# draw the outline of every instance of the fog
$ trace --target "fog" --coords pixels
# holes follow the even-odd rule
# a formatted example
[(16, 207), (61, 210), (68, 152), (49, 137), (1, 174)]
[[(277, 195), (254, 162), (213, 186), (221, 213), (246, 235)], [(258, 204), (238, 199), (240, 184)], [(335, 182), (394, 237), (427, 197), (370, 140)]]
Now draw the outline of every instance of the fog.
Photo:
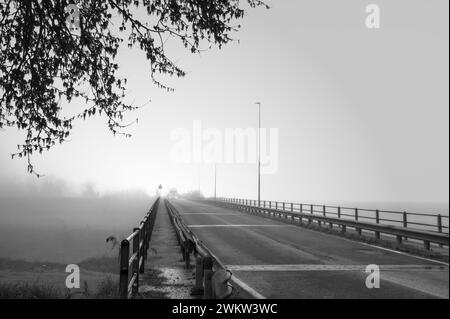
[(72, 186), (63, 180), (45, 177), (33, 183), (10, 182), (0, 181), (0, 258), (21, 259), (37, 261), (45, 261), (71, 263), (75, 263), (90, 257), (117, 256), (117, 249), (112, 249), (111, 245), (106, 243), (106, 238), (111, 235), (119, 239), (123, 238), (137, 225), (151, 206), (153, 199), (143, 192), (136, 190), (106, 193), (99, 193), (92, 183), (77, 187)]
[[(412, 211), (448, 215), (449, 173), (449, 60), (448, 1), (380, 1), (382, 26), (379, 30), (367, 30), (365, 3), (355, 0), (325, 1), (271, 1), (272, 9), (250, 11), (242, 23), (242, 28), (235, 37), (240, 40), (219, 51), (215, 49), (191, 56), (176, 40), (168, 40), (166, 47), (172, 58), (189, 73), (185, 79), (169, 79), (166, 84), (175, 88), (175, 92), (169, 93), (152, 85), (149, 76), (149, 64), (143, 52), (121, 48), (118, 57), (121, 74), (128, 79), (129, 98), (139, 105), (152, 101), (149, 105), (129, 115), (132, 119), (139, 117), (139, 124), (130, 127), (131, 139), (115, 137), (109, 132), (102, 116), (76, 122), (69, 141), (32, 158), (38, 172), (47, 175), (39, 180), (26, 172), (26, 159), (11, 160), (11, 155), (23, 141), (25, 132), (10, 128), (0, 132), (0, 257), (20, 258), (70, 262), (97, 255), (114, 254), (104, 242), (108, 235), (122, 236), (138, 223), (150, 206), (155, 189), (161, 184), (167, 189), (175, 187), (181, 192), (199, 188), (208, 197), (215, 192), (215, 168), (211, 163), (176, 163), (169, 158), (174, 146), (169, 137), (178, 128), (191, 129), (196, 121), (202, 121), (202, 126), (224, 132), (229, 128), (255, 128), (258, 124), (256, 101), (262, 102), (262, 128), (279, 128), (278, 171), (261, 177), (261, 198), (267, 200), (307, 202)], [(257, 165), (253, 163), (219, 164), (217, 168), (217, 197), (257, 198)], [(77, 103), (61, 103), (64, 110), (75, 110), (85, 105)]]

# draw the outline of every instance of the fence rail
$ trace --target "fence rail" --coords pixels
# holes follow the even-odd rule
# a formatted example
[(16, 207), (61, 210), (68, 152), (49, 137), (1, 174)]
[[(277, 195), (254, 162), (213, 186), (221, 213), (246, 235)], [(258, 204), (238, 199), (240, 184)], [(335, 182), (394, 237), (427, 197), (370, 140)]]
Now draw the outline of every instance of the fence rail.
[[(258, 200), (243, 199), (237, 198), (216, 198), (219, 200), (242, 205), (280, 210), (284, 210), (293, 212), (306, 213), (331, 217), (335, 217), (345, 219), (352, 219), (356, 221), (368, 221), (386, 225), (397, 226), (446, 234), (449, 234), (449, 215), (417, 213), (404, 211), (385, 210), (340, 206), (285, 202), (261, 200), (258, 206)], [(434, 220), (434, 222), (429, 221)]]
[(232, 273), (222, 263), (184, 223), (175, 207), (167, 200), (165, 200), (166, 207), (171, 221), (175, 229), (178, 241), (180, 245), (182, 255), (186, 268), (190, 268), (190, 261), (191, 255), (195, 255), (195, 285), (192, 291), (192, 295), (203, 295), (203, 299), (221, 299), (228, 298), (232, 292), (232, 286), (229, 281), (232, 280)]
[[(232, 205), (233, 207), (245, 212), (254, 213), (268, 217), (281, 219), (292, 223), (301, 225), (305, 221), (309, 224), (315, 222), (321, 227), (323, 223), (329, 225), (329, 228), (333, 228), (333, 225), (337, 225), (341, 228), (341, 232), (345, 233), (347, 227), (353, 228), (357, 231), (358, 235), (362, 235), (362, 230), (373, 231), (378, 240), (382, 233), (392, 235), (396, 237), (397, 243), (401, 244), (403, 239), (409, 238), (423, 241), (425, 249), (430, 250), (430, 243), (449, 246), (449, 234), (442, 231), (449, 228), (442, 225), (442, 217), (440, 214), (438, 229), (434, 231), (430, 231), (408, 227), (407, 213), (403, 213), (402, 225), (398, 226), (380, 223), (385, 219), (380, 219), (380, 213), (389, 211), (369, 210), (375, 212), (375, 222), (368, 222), (363, 220), (363, 218), (373, 220), (372, 218), (362, 217), (359, 213), (365, 209), (352, 208), (352, 212), (351, 219), (346, 219), (341, 207), (337, 206), (337, 214), (330, 213), (327, 209), (334, 206), (329, 206), (321, 205), (322, 211), (314, 208), (320, 205), (306, 204), (298, 204), (300, 209), (296, 210), (294, 203), (261, 201), (259, 206), (255, 200), (219, 198), (212, 201), (215, 203), (221, 203), (227, 206)], [(350, 209), (345, 206), (344, 209)], [(393, 211), (390, 213), (398, 213)]]
[(132, 233), (125, 239), (121, 243), (119, 255), (120, 261), (119, 295), (123, 299), (128, 299), (134, 296), (138, 293), (139, 285), (139, 274), (144, 272), (144, 268), (150, 241), (156, 216), (159, 199), (158, 197), (140, 223), (139, 227), (133, 229)]

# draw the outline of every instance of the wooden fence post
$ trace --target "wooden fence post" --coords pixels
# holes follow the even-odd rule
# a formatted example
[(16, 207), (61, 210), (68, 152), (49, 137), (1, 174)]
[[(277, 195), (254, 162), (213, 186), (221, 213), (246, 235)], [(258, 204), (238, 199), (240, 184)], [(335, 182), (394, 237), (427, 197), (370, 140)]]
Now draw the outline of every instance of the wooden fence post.
[(120, 298), (125, 299), (129, 298), (128, 297), (128, 288), (129, 266), (129, 244), (128, 240), (124, 240), (121, 242), (120, 251), (120, 267), (119, 290), (119, 294)]
[(140, 254), (139, 250), (140, 240), (140, 232), (139, 228), (135, 228), (134, 227), (133, 232), (139, 232), (134, 236), (133, 241), (133, 256), (135, 253), (137, 254), (134, 260), (133, 259), (132, 270), (133, 276), (136, 275), (136, 279), (132, 287), (132, 292), (134, 297), (138, 293), (139, 283), (139, 264)]

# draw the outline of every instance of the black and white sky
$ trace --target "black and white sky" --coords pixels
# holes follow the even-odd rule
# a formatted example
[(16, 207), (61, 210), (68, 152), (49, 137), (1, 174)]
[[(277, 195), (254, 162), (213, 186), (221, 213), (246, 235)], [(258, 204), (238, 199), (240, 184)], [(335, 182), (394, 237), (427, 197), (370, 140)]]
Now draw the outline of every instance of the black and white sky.
[[(172, 94), (160, 89), (150, 81), (148, 64), (143, 53), (123, 48), (119, 55), (121, 74), (128, 78), (129, 97), (138, 105), (150, 100), (148, 105), (131, 115), (129, 119), (139, 118), (139, 123), (130, 128), (133, 138), (112, 137), (103, 118), (93, 118), (84, 122), (77, 122), (70, 141), (34, 159), (37, 170), (47, 176), (38, 181), (26, 172), (25, 162), (9, 158), (24, 135), (11, 128), (0, 132), (0, 192), (21, 192), (19, 185), (35, 185), (58, 180), (74, 189), (91, 182), (101, 192), (126, 189), (142, 189), (152, 194), (160, 183), (167, 189), (175, 186), (181, 191), (200, 188), (206, 195), (213, 195), (214, 168), (211, 163), (176, 163), (171, 160), (171, 132), (178, 128), (192, 129), (194, 121), (201, 121), (202, 126), (220, 129), (258, 127), (256, 102), (262, 102), (262, 127), (279, 129), (278, 168), (274, 174), (262, 175), (262, 197), (275, 200), (336, 201), (381, 201), (448, 202), (449, 184), (449, 7), (447, 0), (340, 0), (285, 0), (269, 2), (271, 10), (260, 9), (248, 11), (235, 38), (240, 40), (219, 50), (214, 48), (192, 56), (173, 40), (167, 40), (166, 51), (189, 74), (183, 79), (161, 78), (176, 89)], [(218, 164), (217, 169), (217, 191), (219, 196), (256, 198), (257, 170), (256, 164)], [(366, 28), (366, 5), (376, 3), (380, 9), (380, 29)], [(74, 103), (62, 105), (68, 110), (75, 110), (83, 106)]]

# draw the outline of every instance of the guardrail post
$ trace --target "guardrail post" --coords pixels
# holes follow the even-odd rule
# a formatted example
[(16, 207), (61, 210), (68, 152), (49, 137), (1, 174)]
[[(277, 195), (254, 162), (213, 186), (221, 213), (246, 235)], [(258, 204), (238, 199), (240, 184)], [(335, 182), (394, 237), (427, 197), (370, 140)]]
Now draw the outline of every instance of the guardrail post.
[[(312, 216), (313, 212), (313, 205), (310, 205), (310, 213)], [(308, 218), (308, 224), (311, 224), (312, 223), (312, 219), (310, 218)]]
[(362, 229), (360, 228), (356, 228), (356, 229), (358, 236), (361, 236), (362, 234)]
[(424, 246), (425, 250), (430, 250), (430, 241), (424, 241)]
[[(442, 233), (442, 217), (440, 213), (438, 216), (437, 214), (437, 224), (438, 232), (441, 233)], [(442, 248), (444, 246), (441, 244), (438, 245)]]
[[(376, 224), (377, 223), (378, 225), (380, 221), (379, 214), (379, 210), (377, 209), (375, 213)], [(380, 232), (378, 231), (375, 232), (375, 237), (376, 239), (380, 239), (381, 238), (380, 236)]]
[(438, 216), (437, 214), (437, 224), (438, 232), (441, 233), (442, 233), (442, 217), (440, 213)]
[[(403, 212), (403, 227), (407, 228), (407, 213), (405, 212)], [(409, 238), (405, 237), (404, 236), (404, 240), (406, 240)]]
[(338, 210), (338, 218), (341, 218), (341, 208), (339, 205)]
[[(323, 216), (326, 217), (326, 207), (327, 206), (323, 205)], [(329, 222), (329, 228), (332, 229), (333, 227), (333, 226), (332, 222)], [(323, 223), (326, 224), (326, 222)], [(320, 223), (319, 224), (320, 226)]]
[(303, 205), (304, 204), (300, 203), (300, 213), (303, 213)]
[(196, 259), (195, 278), (195, 285), (191, 291), (191, 295), (199, 295), (203, 294), (204, 290), (203, 285), (203, 277), (204, 273), (203, 264), (203, 258), (199, 255)]
[(291, 208), (290, 209), (292, 213), (294, 211), (293, 204), (293, 203), (290, 204)]
[(128, 262), (129, 258), (129, 243), (126, 239), (121, 242), (120, 251), (120, 264), (119, 287), (119, 297), (123, 299), (127, 299), (128, 297), (128, 288), (129, 266)]
[(398, 235), (396, 236), (397, 242), (397, 244), (402, 244), (402, 236)]
[[(185, 254), (184, 258), (185, 264), (185, 268), (188, 269), (190, 268), (190, 252), (189, 247), (185, 247), (184, 250), (184, 254)], [(186, 243), (187, 245), (187, 242)]]
[[(355, 221), (358, 221), (359, 217), (359, 213), (358, 208), (355, 208)], [(356, 229), (358, 236), (361, 236), (362, 235), (362, 231), (361, 228), (356, 228)]]
[(133, 277), (136, 273), (136, 279), (132, 287), (132, 292), (134, 297), (138, 293), (139, 283), (139, 266), (140, 254), (139, 250), (140, 238), (140, 232), (139, 228), (135, 228), (134, 227), (133, 232), (137, 231), (138, 232), (133, 239), (133, 254), (138, 253), (133, 261), (132, 268)]
[(212, 268), (213, 264), (212, 258), (209, 256), (207, 256), (203, 258), (204, 283), (203, 285), (204, 289), (204, 299), (211, 299), (213, 298), (213, 294), (212, 279), (213, 272)]
[(285, 209), (285, 201), (284, 203), (283, 201), (282, 206), (283, 212)]
[[(355, 208), (355, 221), (358, 221), (359, 217), (359, 215), (358, 208)], [(362, 231), (361, 228), (356, 228), (356, 229), (358, 236), (361, 236), (362, 235)]]

